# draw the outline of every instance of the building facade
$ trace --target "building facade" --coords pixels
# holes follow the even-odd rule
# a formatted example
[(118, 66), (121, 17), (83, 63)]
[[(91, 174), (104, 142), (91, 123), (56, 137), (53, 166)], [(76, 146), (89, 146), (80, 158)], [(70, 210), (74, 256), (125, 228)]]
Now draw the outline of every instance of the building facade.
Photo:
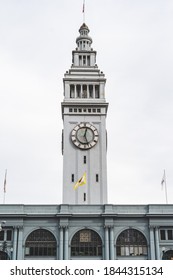
[(154, 260), (167, 259), (173, 258), (173, 205), (112, 205), (108, 204), (102, 205), (75, 205), (64, 204), (60, 205), (0, 205), (0, 219), (5, 223), (2, 227), (0, 233), (0, 259), (25, 260), (49, 259), (50, 260), (73, 260), (77, 259), (110, 260), (136, 260), (146, 260), (150, 259)]
[(63, 169), (63, 204), (59, 205), (0, 205), (0, 259), (21, 260), (69, 260), (82, 259), (105, 260), (136, 260), (148, 260), (173, 259), (173, 205), (113, 205), (107, 203), (107, 170), (106, 161), (107, 143), (106, 120), (108, 105), (105, 99), (105, 86), (106, 80), (104, 74), (98, 68), (96, 61), (96, 52), (91, 48), (92, 42), (87, 25), (83, 24), (79, 30), (79, 36), (76, 40), (77, 47), (72, 53), (72, 66), (65, 74), (63, 81), (64, 85), (64, 99), (62, 103), (63, 130), (62, 137)]

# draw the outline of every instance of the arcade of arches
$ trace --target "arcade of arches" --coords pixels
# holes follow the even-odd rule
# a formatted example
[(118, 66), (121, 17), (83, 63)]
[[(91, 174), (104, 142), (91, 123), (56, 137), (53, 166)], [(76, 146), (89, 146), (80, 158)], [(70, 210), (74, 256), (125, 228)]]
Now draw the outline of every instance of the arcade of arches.
[[(26, 240), (25, 245), (25, 256), (33, 257), (56, 257), (57, 251), (57, 243), (56, 239), (53, 234), (49, 231), (44, 229), (39, 229), (30, 233)], [(88, 229), (84, 229), (75, 233), (71, 241), (71, 256), (76, 257), (89, 256), (102, 257), (103, 251), (103, 245), (102, 240), (98, 233), (92, 230)], [(143, 234), (139, 231), (134, 229), (127, 229), (120, 233), (117, 239), (116, 246), (117, 252), (117, 256), (143, 256), (141, 255), (147, 256), (147, 241)]]
[[(106, 239), (102, 237), (95, 231), (87, 228), (77, 231), (72, 237), (69, 242), (69, 258), (74, 259), (88, 258), (105, 259), (105, 245)], [(33, 231), (28, 235), (24, 243), (25, 250), (24, 251), (25, 259), (60, 259), (60, 240), (55, 237), (53, 233), (48, 230), (42, 228)], [(125, 230), (120, 232), (116, 239), (114, 239), (113, 248), (115, 248), (115, 258), (122, 259), (132, 259), (136, 257), (146, 259), (150, 259), (150, 254), (148, 250), (149, 245), (146, 238), (141, 231), (131, 228)], [(9, 239), (7, 234), (4, 234), (5, 230), (1, 235), (2, 238), (0, 246), (0, 260), (7, 260), (13, 257), (13, 248), (9, 249), (13, 241), (13, 234), (11, 234)], [(163, 260), (173, 260), (173, 248), (167, 248), (166, 243), (170, 236), (170, 229), (166, 229), (164, 236), (163, 227), (160, 231), (160, 242), (162, 242), (162, 252), (160, 252), (160, 258)]]

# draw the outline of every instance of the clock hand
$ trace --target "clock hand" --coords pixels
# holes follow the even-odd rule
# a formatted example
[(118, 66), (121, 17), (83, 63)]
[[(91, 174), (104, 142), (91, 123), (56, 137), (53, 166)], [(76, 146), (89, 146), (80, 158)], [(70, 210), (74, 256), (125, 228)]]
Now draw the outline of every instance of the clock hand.
[(84, 134), (85, 139), (86, 137), (86, 135), (87, 129), (86, 127)]
[(84, 133), (84, 137), (86, 141), (87, 142), (88, 142), (87, 139), (87, 134), (86, 136), (87, 130), (87, 128), (86, 128)]

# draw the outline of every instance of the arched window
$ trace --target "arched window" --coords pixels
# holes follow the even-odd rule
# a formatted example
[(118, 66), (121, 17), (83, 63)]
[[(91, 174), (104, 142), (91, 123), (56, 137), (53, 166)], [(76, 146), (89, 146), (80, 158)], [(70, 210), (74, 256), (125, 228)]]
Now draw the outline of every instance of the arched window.
[(164, 251), (162, 259), (165, 260), (173, 260), (173, 250), (169, 250), (165, 252)]
[(139, 231), (134, 229), (126, 229), (128, 230), (124, 230), (118, 237), (116, 245), (117, 249), (117, 255), (120, 256), (132, 256), (147, 255), (147, 243), (146, 239), (143, 234)]
[(100, 237), (95, 231), (87, 229), (86, 229), (78, 231), (74, 236), (73, 236), (71, 244), (71, 256), (102, 256), (102, 242)]
[(39, 229), (34, 231), (28, 236), (28, 237), (25, 244), (25, 255), (28, 256), (56, 256), (56, 240), (53, 234), (47, 230), (43, 229)]

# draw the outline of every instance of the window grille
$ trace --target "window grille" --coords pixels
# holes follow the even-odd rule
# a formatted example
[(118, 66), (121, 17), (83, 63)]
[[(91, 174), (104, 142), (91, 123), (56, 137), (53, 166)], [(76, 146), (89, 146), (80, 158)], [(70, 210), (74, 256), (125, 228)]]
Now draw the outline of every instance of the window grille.
[(120, 234), (117, 240), (117, 245), (116, 243), (117, 251), (117, 255), (120, 256), (132, 256), (147, 255), (147, 243), (146, 239), (142, 233), (137, 230), (133, 229), (127, 229)]
[(0, 231), (0, 241), (12, 241), (12, 230), (10, 229), (4, 229)]
[(91, 230), (87, 229), (86, 230), (82, 230), (77, 232), (74, 236), (71, 243), (71, 255), (74, 256), (102, 256), (102, 242), (100, 236), (95, 232)]
[(41, 229), (40, 229), (32, 232), (28, 237), (25, 244), (25, 255), (32, 256), (56, 256), (56, 240), (52, 233), (47, 230)]
[(164, 241), (173, 240), (173, 229), (172, 228), (162, 229), (164, 228), (160, 229), (160, 240)]

